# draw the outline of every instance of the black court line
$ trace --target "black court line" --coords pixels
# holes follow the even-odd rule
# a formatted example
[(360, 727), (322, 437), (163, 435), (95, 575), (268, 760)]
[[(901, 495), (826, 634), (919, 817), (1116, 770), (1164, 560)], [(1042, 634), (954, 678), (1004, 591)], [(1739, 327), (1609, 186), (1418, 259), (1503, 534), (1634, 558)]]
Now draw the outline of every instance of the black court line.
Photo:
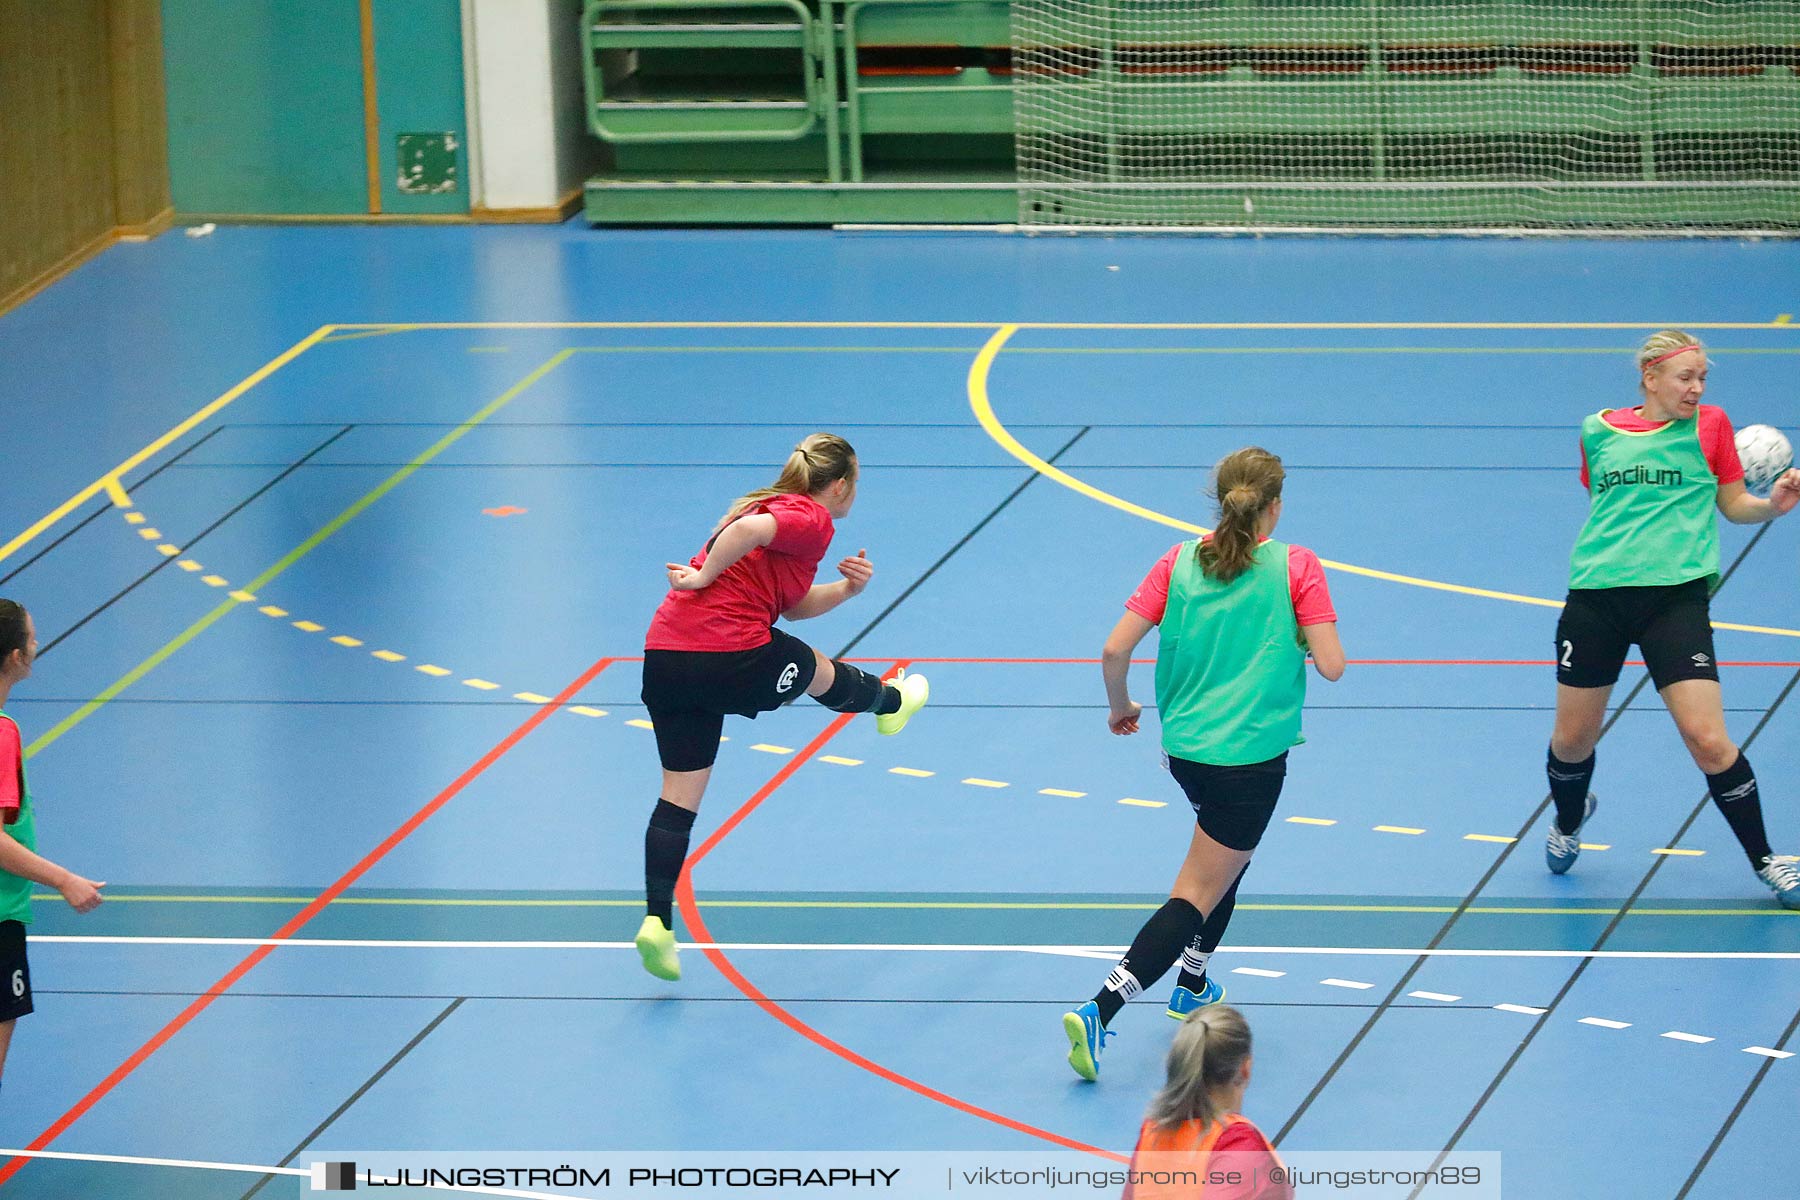
[[(468, 997), (457, 997), (328, 1116), (299, 1142), (276, 1166), (287, 1167), (328, 1128), (462, 1005)], [(243, 1194), (242, 1200), (249, 1200), (277, 1177), (271, 1173), (263, 1176)]]
[[(938, 570), (977, 535), (1028, 488), (1042, 476), (1034, 468), (1027, 478), (985, 516), (834, 655), (838, 659), (845, 658), (860, 642), (917, 590)], [(1053, 464), (1091, 430), (1092, 426), (1085, 425), (1046, 461)]]
[[(1697, 1182), (1776, 1061), (1765, 1058), (1752, 1080), (1704, 1152), (1674, 1200), (1684, 1200)], [(1800, 1027), (1800, 1010), (1795, 1016), (1773, 1048), (1784, 1049)]]
[[(255, 491), (180, 547), (184, 554), (252, 503), (272, 489), (316, 455), (353, 429), (353, 425), (346, 425)], [(44, 657), (84, 626), (175, 561), (178, 556), (167, 556), (120, 591), (61, 632), (38, 651), (38, 658)]]
[[(23, 563), (4, 576), (0, 576), (0, 587), (44, 557), (95, 520), (113, 508), (113, 503), (109, 499), (103, 501), (77, 524)], [(222, 431), (226, 427), (220, 424), (133, 484), (121, 484), (129, 494), (146, 485), (163, 471), (174, 465)]]
[[(1585, 972), (1596, 960), (1590, 957), (1582, 960), (1532, 1025), (1427, 1170), (1435, 1171), (1452, 1151), (1485, 1106)], [(1623, 905), (1610, 921), (1592, 947), (1596, 951), (1602, 950), (1667, 859), (1659, 856)], [(1796, 673), (1740, 747), (1745, 751), (1750, 747), (1800, 681), (1800, 671)], [(1710, 793), (1704, 795), (1681, 825), (1675, 837), (1666, 844), (1672, 846), (1678, 845), (1694, 823), (1711, 803)], [(1427, 1185), (1422, 1183), (1409, 1194), (1407, 1200), (1415, 1200)]]
[[(1429, 956), (1419, 956), (1407, 970), (1364, 1025), (1359, 1029), (1274, 1136), (1273, 1141), (1277, 1146), (1287, 1137), (1356, 1051), (1387, 1009), (1410, 987), (1411, 982), (1430, 960)], [(1547, 792), (1542, 800), (1455, 909), (1425, 948), (1436, 949), (1448, 936), (1516, 849), (1523, 844), (1551, 806), (1552, 798)], [(1651, 681), (1646, 671), (1603, 725), (1597, 743), (1601, 743)], [(1722, 576), (1714, 595), (1718, 594), (1770, 528), (1770, 523), (1763, 523)], [(1660, 863), (1660, 859), (1651, 868), (1652, 874)], [(1633, 898), (1643, 889), (1641, 883)]]
[[(504, 1001), (538, 1001), (568, 1003), (586, 1002), (664, 1004), (668, 998), (642, 994), (473, 994), (461, 996), (426, 993), (251, 992), (232, 991), (219, 999), (404, 1000)], [(1066, 1001), (1047, 1001), (1040, 995), (1011, 998), (958, 996), (952, 997), (869, 997), (808, 996), (768, 997), (778, 1003), (833, 1005), (1012, 1006), (1027, 1005), (1061, 1012), (1067, 1009)], [(34, 995), (164, 998), (197, 998), (208, 993), (177, 991), (74, 989), (33, 989)], [(1355, 1009), (1371, 1007), (1348, 1002), (1246, 1001), (1234, 1007), (1321, 1009)], [(705, 1004), (754, 1005), (756, 1001), (744, 996), (682, 996), (682, 1006)], [(1488, 1005), (1419, 1004), (1399, 1006), (1410, 1010), (1483, 1012), (1492, 1010)]]

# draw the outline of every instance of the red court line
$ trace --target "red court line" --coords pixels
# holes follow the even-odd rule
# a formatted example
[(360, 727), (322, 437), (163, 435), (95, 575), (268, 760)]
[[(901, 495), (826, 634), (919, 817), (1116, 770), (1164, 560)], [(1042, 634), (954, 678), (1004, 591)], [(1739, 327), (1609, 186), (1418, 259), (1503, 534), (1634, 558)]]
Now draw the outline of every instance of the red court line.
[[(480, 758), (271, 936), (273, 943), (291, 938), (420, 826), (559, 709), (583, 687), (618, 660), (603, 657)], [(97, 1104), (150, 1057), (275, 950), (274, 943), (260, 945), (168, 1023), (26, 1147), (30, 1151), (43, 1150)], [(2, 1186), (31, 1159), (13, 1156), (0, 1170)]]
[[(1128, 1164), (1129, 1157), (1095, 1147), (981, 1107), (938, 1090), (884, 1066), (844, 1046), (804, 1022), (772, 1000), (743, 975), (723, 952), (708, 944), (701, 947), (703, 953), (737, 990), (783, 1025), (836, 1056), (895, 1085), (962, 1112), (1058, 1145)], [(698, 910), (691, 884), (692, 871), (724, 838), (849, 724), (852, 715), (840, 715), (788, 762), (687, 859), (677, 887), (677, 902), (692, 939), (709, 944), (715, 941)], [(893, 672), (915, 660), (896, 662), (882, 678), (890, 678)]]

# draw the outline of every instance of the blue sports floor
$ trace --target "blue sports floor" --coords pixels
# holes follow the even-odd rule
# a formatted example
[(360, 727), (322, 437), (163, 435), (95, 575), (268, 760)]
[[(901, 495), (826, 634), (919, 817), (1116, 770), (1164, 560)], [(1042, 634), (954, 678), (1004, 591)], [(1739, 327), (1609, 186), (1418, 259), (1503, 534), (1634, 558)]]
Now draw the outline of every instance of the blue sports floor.
[[(1306, 735), (1215, 968), (1259, 1043), (1246, 1111), (1287, 1150), (1500, 1150), (1508, 1197), (1708, 1198), (1777, 1193), (1798, 1173), (1800, 926), (1750, 874), (1641, 670), (1628, 668), (1601, 748), (1592, 849), (1561, 879), (1542, 867), (1552, 629), (1585, 499), (1574, 474), (1579, 418), (1635, 399), (1630, 353), (1647, 331), (1680, 324), (1712, 344), (1710, 397), (1738, 422), (1800, 427), (1800, 244), (1077, 238), (599, 231), (564, 228), (235, 228), (114, 248), (1, 320), (0, 592), (33, 610), (45, 650), (8, 708), (26, 727), (43, 852), (111, 887), (92, 917), (40, 899), (31, 950), (38, 1012), (19, 1023), (0, 1101), (0, 1146), (63, 1156), (4, 1159), (8, 1195), (202, 1197), (292, 1194), (297, 1181), (206, 1164), (304, 1168), (310, 1148), (916, 1150), (1129, 1149), (1172, 1032), (1157, 989), (1120, 1016), (1096, 1086), (1068, 1071), (1059, 1013), (1091, 994), (1174, 875), (1192, 825), (1154, 739), (1109, 737), (1095, 656), (1124, 599), (1163, 550), (1208, 516), (1206, 467), (1250, 442), (1281, 453), (1290, 470), (1283, 535), (1325, 557), (1352, 668), (1338, 686), (1312, 681)], [(933, 703), (896, 739), (808, 704), (727, 727), (682, 900), (685, 979), (666, 986), (638, 968), (642, 830), (659, 782), (635, 659), (669, 562), (693, 552), (729, 499), (767, 481), (799, 435), (834, 429), (860, 451), (862, 490), (835, 548), (869, 551), (877, 577), (863, 597), (797, 631), (825, 651), (929, 673)], [(1800, 849), (1800, 521), (1723, 532), (1730, 575), (1715, 605), (1731, 727), (1757, 766), (1777, 851)]]

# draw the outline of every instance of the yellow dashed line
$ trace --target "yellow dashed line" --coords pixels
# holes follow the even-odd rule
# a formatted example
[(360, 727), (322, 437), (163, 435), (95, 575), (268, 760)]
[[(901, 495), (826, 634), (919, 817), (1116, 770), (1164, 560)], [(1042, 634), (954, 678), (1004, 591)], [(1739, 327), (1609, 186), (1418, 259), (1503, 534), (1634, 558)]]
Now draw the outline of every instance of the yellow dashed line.
[(818, 761), (835, 765), (854, 766), (863, 765), (863, 760), (831, 755), (822, 755)]
[(157, 546), (155, 549), (166, 557), (175, 557), (181, 553), (179, 548), (171, 544), (164, 543)]
[(962, 784), (993, 789), (1005, 788), (1011, 785), (1005, 782), (974, 777), (970, 777), (961, 780)]
[(329, 639), (332, 643), (349, 648), (354, 648), (361, 647), (364, 643), (359, 639), (345, 635), (339, 635)]
[(254, 594), (243, 590), (237, 590), (229, 593), (230, 598), (243, 603), (253, 603), (257, 598)]
[(1783, 325), (1790, 323), (1794, 314), (1788, 313), (1781, 313), (1774, 319), (1774, 324)]
[(758, 743), (751, 746), (752, 750), (776, 754), (789, 754), (793, 753), (793, 748), (764, 743)]
[(216, 575), (208, 575), (203, 577), (201, 581), (208, 586), (216, 588), (228, 586), (229, 581), (223, 577)]
[(914, 778), (925, 778), (933, 776), (936, 772), (905, 767), (894, 767), (889, 769), (889, 773)]
[(1318, 826), (1332, 826), (1337, 824), (1337, 820), (1295, 816), (1291, 816), (1285, 819), (1289, 823)]
[(567, 710), (574, 714), (594, 718), (600, 718), (608, 715), (607, 711), (587, 706), (572, 706)]
[(653, 729), (653, 723), (647, 720), (634, 718), (627, 720), (626, 724), (633, 727), (645, 729)]
[(404, 661), (406, 657), (393, 651), (384, 649), (371, 652), (371, 656), (385, 662), (394, 663)]
[(1052, 788), (1039, 789), (1039, 794), (1067, 798), (1084, 798), (1088, 793)]
[(199, 562), (189, 559), (185, 559), (180, 561), (176, 564), (179, 569), (190, 573), (197, 572), (204, 570), (203, 566)]
[(1505, 844), (1515, 843), (1518, 839), (1514, 837), (1479, 834), (1464, 835), (1464, 840)]
[(414, 668), (415, 670), (433, 677), (441, 677), (450, 675), (452, 672), (448, 669), (431, 664), (422, 664)]
[(463, 685), (474, 689), (486, 691), (496, 690), (500, 688), (500, 684), (477, 678), (470, 678), (462, 681)]
[(309, 620), (299, 620), (291, 623), (293, 627), (303, 632), (309, 633), (322, 632), (325, 627)]
[(267, 616), (274, 618), (281, 618), (289, 615), (288, 610), (283, 609), (273, 605), (267, 605), (259, 608), (258, 611)]
[(160, 539), (162, 536), (161, 532), (153, 528), (146, 527), (138, 530), (139, 535), (145, 539), (152, 541)]
[(1117, 800), (1117, 804), (1153, 808), (1167, 807), (1166, 802), (1154, 801), (1128, 797)]
[(1427, 831), (1421, 828), (1378, 825), (1373, 827), (1374, 831), (1397, 834), (1410, 835), (1421, 835)]
[(1606, 851), (1612, 848), (1611, 844), (1595, 844), (1579, 843), (1579, 849), (1589, 851)]
[(124, 519), (129, 523), (135, 525), (141, 525), (146, 521), (146, 517), (140, 512), (131, 512), (124, 514)]
[(514, 693), (513, 699), (535, 704), (540, 704), (549, 703), (552, 698), (548, 696), (530, 692)]
[(1700, 850), (1677, 848), (1657, 848), (1650, 852), (1654, 854), (1672, 856), (1685, 856), (1696, 857), (1704, 855), (1704, 851)]

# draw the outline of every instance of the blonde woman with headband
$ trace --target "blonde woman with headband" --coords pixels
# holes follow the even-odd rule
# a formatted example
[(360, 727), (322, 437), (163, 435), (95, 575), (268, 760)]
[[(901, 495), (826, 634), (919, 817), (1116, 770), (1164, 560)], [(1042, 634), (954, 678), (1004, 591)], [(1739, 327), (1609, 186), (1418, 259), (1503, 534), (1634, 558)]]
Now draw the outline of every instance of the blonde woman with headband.
[(928, 700), (926, 677), (903, 673), (891, 685), (848, 663), (835, 661), (774, 626), (777, 617), (793, 621), (820, 616), (864, 591), (874, 572), (864, 550), (837, 563), (840, 580), (815, 584), (816, 572), (834, 536), (835, 521), (850, 515), (860, 474), (854, 450), (841, 436), (817, 432), (797, 444), (775, 483), (733, 501), (706, 545), (687, 562), (666, 564), (671, 589), (656, 612), (646, 638), (642, 698), (652, 723), (662, 768), (662, 791), (645, 834), (647, 914), (635, 941), (647, 972), (665, 980), (679, 980), (680, 970), (672, 927), (673, 898), (694, 821), (717, 754), (725, 714), (753, 717), (806, 695), (838, 713), (875, 713), (879, 733), (896, 734)]
[(1720, 408), (1701, 404), (1710, 366), (1704, 345), (1691, 335), (1671, 328), (1648, 337), (1636, 354), (1641, 404), (1587, 416), (1581, 430), (1581, 481), (1590, 493), (1590, 512), (1572, 551), (1570, 590), (1556, 631), (1557, 710), (1546, 767), (1555, 813), (1547, 838), (1546, 861), (1551, 873), (1567, 873), (1580, 854), (1580, 835), (1598, 805), (1589, 789), (1610, 694), (1632, 645), (1640, 647), (1649, 673), (1719, 808), (1761, 880), (1787, 909), (1800, 908), (1800, 871), (1773, 856), (1765, 830), (1757, 782), (1751, 766), (1727, 733), (1709, 612), (1710, 593), (1719, 585), (1720, 552), (1716, 511), (1737, 524), (1765, 523), (1791, 511), (1800, 500), (1800, 471), (1786, 471), (1765, 500), (1748, 494), (1729, 419)]
[(1203, 537), (1176, 545), (1159, 560), (1130, 599), (1102, 651), (1102, 672), (1109, 703), (1108, 727), (1116, 736), (1138, 733), (1141, 708), (1129, 695), (1127, 679), (1132, 652), (1152, 628), (1161, 628), (1155, 678), (1165, 763), (1194, 810), (1197, 824), (1168, 900), (1140, 929), (1130, 948), (1094, 998), (1063, 1016), (1071, 1066), (1083, 1079), (1094, 1081), (1110, 1023), (1126, 1002), (1154, 983), (1180, 958), (1183, 967), (1166, 1012), (1176, 1020), (1223, 999), (1224, 990), (1207, 976), (1208, 962), (1223, 936), (1235, 905), (1238, 883), (1271, 818), (1285, 779), (1287, 751), (1300, 742), (1307, 655), (1326, 680), (1340, 679), (1346, 664), (1321, 563), (1310, 550), (1270, 540), (1281, 517), (1285, 472), (1278, 457), (1255, 446), (1228, 455), (1216, 466), (1217, 530)]
[[(1270, 1140), (1240, 1112), (1251, 1077), (1252, 1039), (1246, 1020), (1236, 1009), (1221, 1004), (1191, 1012), (1175, 1036), (1167, 1057), (1167, 1082), (1152, 1102), (1130, 1164), (1134, 1177), (1124, 1191), (1125, 1200), (1262, 1200), (1292, 1200), (1294, 1189), (1287, 1181), (1269, 1177), (1282, 1164)], [(1161, 1177), (1174, 1172), (1206, 1176), (1209, 1170), (1224, 1178), (1201, 1187), (1165, 1182)]]

